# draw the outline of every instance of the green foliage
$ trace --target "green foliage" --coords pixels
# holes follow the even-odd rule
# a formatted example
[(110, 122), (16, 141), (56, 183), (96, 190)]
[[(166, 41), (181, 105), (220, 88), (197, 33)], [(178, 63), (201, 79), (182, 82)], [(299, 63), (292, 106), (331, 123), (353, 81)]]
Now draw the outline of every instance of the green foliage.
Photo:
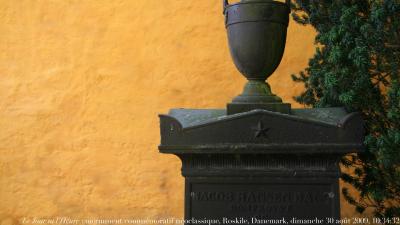
[(292, 76), (294, 81), (304, 83), (306, 88), (305, 92), (295, 98), (298, 102), (314, 107), (331, 107), (340, 106), (344, 107), (349, 111), (357, 111), (362, 112), (366, 124), (365, 153), (347, 156), (342, 159), (342, 164), (350, 169), (351, 173), (343, 174), (342, 179), (353, 186), (360, 194), (353, 197), (345, 188), (341, 191), (349, 203), (355, 205), (358, 212), (362, 213), (366, 208), (374, 209), (375, 215), (380, 217), (400, 216), (400, 68), (400, 0), (297, 0), (293, 6), (293, 17), (299, 24), (312, 25), (318, 33), (315, 40), (318, 47), (314, 56), (310, 59), (308, 68), (298, 74)]

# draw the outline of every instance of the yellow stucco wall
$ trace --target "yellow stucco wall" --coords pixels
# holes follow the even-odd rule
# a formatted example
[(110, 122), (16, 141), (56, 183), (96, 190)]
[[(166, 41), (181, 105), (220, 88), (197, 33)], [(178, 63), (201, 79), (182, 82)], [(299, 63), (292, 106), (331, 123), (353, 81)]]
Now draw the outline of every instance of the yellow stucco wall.
[[(140, 218), (181, 217), (183, 213), (183, 180), (180, 174), (180, 161), (174, 156), (159, 154), (157, 148), (159, 142), (158, 113), (164, 113), (173, 107), (204, 108), (224, 107), (227, 102), (241, 91), (244, 80), (235, 69), (228, 52), (220, 1), (149, 0), (0, 0), (0, 224), (20, 224), (22, 218), (67, 216), (75, 218)], [(273, 91), (288, 102), (303, 89), (291, 81), (290, 75), (303, 69), (314, 52), (313, 42), (314, 30), (290, 23), (286, 52), (280, 66), (270, 80)]]

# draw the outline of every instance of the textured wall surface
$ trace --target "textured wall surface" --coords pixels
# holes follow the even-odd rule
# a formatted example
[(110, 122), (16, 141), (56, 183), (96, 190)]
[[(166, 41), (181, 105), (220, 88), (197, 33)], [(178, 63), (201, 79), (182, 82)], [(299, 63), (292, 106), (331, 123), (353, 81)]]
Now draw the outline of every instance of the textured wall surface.
[[(1, 0), (0, 6), (0, 224), (20, 224), (22, 218), (66, 216), (77, 218), (134, 218), (181, 217), (183, 213), (183, 180), (180, 174), (180, 161), (173, 156), (159, 154), (157, 148), (159, 142), (158, 113), (164, 113), (173, 107), (204, 108), (224, 107), (227, 102), (241, 91), (244, 80), (234, 67), (228, 51), (220, 1), (152, 0)], [(282, 63), (270, 80), (273, 91), (289, 102), (303, 87), (292, 82), (289, 76), (305, 67), (314, 50), (313, 43), (314, 31), (291, 23), (289, 30), (287, 47)]]

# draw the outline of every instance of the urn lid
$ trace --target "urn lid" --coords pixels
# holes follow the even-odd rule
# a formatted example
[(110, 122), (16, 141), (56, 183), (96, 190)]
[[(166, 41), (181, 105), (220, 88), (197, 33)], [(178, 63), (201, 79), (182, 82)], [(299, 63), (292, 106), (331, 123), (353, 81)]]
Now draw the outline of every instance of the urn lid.
[(268, 22), (279, 23), (287, 26), (289, 21), (290, 7), (286, 4), (282, 2), (275, 1), (269, 0), (244, 0), (230, 5), (228, 4), (224, 5), (224, 13), (226, 16), (226, 27), (237, 23), (252, 22)]

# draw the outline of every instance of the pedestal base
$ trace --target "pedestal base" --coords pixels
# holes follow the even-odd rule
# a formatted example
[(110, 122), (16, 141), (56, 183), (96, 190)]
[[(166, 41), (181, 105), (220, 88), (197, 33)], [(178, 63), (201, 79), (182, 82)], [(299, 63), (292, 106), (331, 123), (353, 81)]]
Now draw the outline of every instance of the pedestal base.
[(319, 224), (326, 224), (327, 218), (340, 219), (339, 194), (338, 180), (339, 176), (339, 168), (337, 164), (339, 157), (333, 156), (328, 159), (313, 155), (305, 156), (283, 155), (279, 156), (265, 155), (193, 155), (191, 156), (181, 156), (183, 163), (182, 171), (185, 178), (185, 219), (193, 222), (186, 225), (195, 224), (196, 220), (201, 221), (207, 220), (211, 224), (239, 224), (260, 224), (284, 224), (277, 221), (285, 221), (289, 224), (317, 224), (311, 222), (307, 223), (307, 220), (319, 220)]
[[(195, 224), (332, 224), (332, 220), (340, 219), (339, 194), (339, 182), (340, 172), (338, 162), (343, 155), (363, 150), (364, 128), (361, 116), (356, 113), (349, 113), (340, 108), (294, 109), (290, 115), (266, 110), (255, 110), (227, 116), (225, 110), (193, 110), (181, 109), (171, 110), (169, 114), (160, 116), (161, 136), (160, 152), (177, 155), (182, 161), (182, 174), (185, 178), (186, 187), (185, 194), (185, 213), (186, 225)], [(251, 98), (259, 97), (251, 94)], [(249, 94), (243, 97), (249, 99)]]

